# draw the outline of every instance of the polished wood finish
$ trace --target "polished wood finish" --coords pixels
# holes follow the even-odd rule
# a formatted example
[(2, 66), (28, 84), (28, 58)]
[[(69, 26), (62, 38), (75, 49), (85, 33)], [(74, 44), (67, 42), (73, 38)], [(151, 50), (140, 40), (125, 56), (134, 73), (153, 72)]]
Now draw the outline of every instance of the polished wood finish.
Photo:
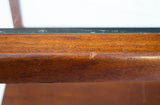
[(130, 83), (124, 82), (125, 83), (117, 82), (110, 82), (102, 83), (60, 83), (50, 84), (46, 83), (42, 84), (9, 84), (7, 85), (6, 90), (4, 97), (3, 104), (1, 105), (54, 105), (105, 105), (160, 105), (160, 83), (158, 82), (141, 82), (137, 83), (131, 82)]
[(0, 82), (5, 82), (9, 83), (14, 82), (90, 82), (113, 81), (160, 81), (160, 34), (135, 34), (129, 33), (127, 34), (57, 34), (47, 35), (49, 34), (41, 35), (0, 35)]
[(11, 54), (20, 53), (70, 53), (119, 53), (156, 53), (160, 52), (160, 34), (53, 34), (49, 35), (45, 34), (39, 35), (23, 35), (19, 34), (15, 35), (7, 35), (1, 34), (0, 37), (0, 53), (13, 53)]

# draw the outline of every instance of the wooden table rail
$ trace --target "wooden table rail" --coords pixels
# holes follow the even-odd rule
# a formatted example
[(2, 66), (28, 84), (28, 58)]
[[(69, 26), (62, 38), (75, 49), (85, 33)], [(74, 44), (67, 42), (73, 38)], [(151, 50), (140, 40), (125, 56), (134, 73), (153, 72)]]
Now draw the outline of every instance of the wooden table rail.
[(0, 34), (0, 83), (38, 82), (93, 82), (116, 81), (160, 81), (160, 33), (93, 33), (95, 34), (87, 33), (72, 33), (40, 34), (22, 34), (18, 33), (14, 34), (4, 34)]

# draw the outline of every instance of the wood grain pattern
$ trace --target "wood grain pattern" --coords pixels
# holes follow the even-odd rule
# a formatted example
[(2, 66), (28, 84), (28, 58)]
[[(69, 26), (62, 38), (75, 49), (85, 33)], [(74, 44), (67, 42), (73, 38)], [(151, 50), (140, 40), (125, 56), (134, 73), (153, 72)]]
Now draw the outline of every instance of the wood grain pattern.
[(133, 34), (128, 34), (57, 34), (47, 35), (49, 34), (41, 35), (0, 35), (0, 82), (5, 82), (9, 83), (14, 82), (89, 82), (112, 81), (156, 81), (160, 80), (160, 34)]
[(160, 83), (158, 82), (139, 82), (137, 83), (133, 82), (127, 83), (129, 82), (120, 83), (122, 82), (105, 82), (103, 83), (53, 83), (55, 84), (42, 83), (36, 84), (38, 83), (30, 84), (8, 84), (6, 88), (6, 91), (4, 97), (3, 104), (1, 105), (54, 105), (105, 105), (160, 105)]
[(101, 53), (142, 53), (140, 52), (146, 53), (150, 52), (152, 53), (157, 52), (155, 53), (160, 52), (160, 34), (65, 34), (53, 34), (51, 35), (44, 34), (40, 35), (0, 35), (0, 53), (88, 53), (92, 52)]

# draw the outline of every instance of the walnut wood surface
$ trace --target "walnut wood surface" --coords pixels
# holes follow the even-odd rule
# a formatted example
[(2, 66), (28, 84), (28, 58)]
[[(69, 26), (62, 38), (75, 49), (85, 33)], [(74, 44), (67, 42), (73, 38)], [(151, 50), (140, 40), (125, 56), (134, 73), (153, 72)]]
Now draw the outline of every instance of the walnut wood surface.
[(110, 82), (105, 82), (103, 83), (53, 83), (55, 84), (42, 83), (36, 84), (38, 83), (30, 84), (9, 84), (7, 85), (4, 97), (3, 104), (1, 105), (160, 105), (160, 83), (158, 82), (141, 82), (137, 83), (131, 82), (130, 83), (124, 82), (125, 83), (117, 82)]
[(89, 82), (112, 81), (160, 81), (160, 34), (133, 34), (126, 34), (61, 34), (29, 35), (0, 35), (0, 82), (5, 82), (9, 83), (14, 82)]

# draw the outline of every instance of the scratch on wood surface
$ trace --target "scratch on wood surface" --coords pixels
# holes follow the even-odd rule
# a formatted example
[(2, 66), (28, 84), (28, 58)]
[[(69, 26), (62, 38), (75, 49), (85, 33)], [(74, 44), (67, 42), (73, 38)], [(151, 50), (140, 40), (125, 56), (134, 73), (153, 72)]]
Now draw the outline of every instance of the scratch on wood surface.
[(98, 54), (94, 52), (91, 52), (89, 58), (92, 59)]

